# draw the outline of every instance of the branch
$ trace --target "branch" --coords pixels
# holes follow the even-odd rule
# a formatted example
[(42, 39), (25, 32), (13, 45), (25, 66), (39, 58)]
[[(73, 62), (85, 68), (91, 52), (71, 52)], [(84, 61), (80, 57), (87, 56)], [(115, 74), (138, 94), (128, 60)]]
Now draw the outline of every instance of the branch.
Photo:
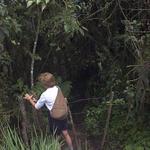
[[(135, 50), (137, 53), (138, 57), (142, 60), (142, 57), (139, 49), (139, 45), (136, 43), (134, 42), (136, 41), (131, 40), (132, 43), (135, 48)], [(126, 20), (128, 20), (129, 21), (123, 10), (123, 9), (120, 3), (120, 0), (116, 0), (118, 1), (118, 5), (121, 11), (123, 16), (125, 19)], [(130, 31), (129, 34), (130, 36), (134, 36), (133, 35)], [(136, 58), (136, 57), (135, 56), (135, 58)]]
[(117, 7), (117, 2), (114, 8), (107, 18), (104, 18), (106, 19), (102, 22), (106, 22), (109, 18), (110, 19), (113, 14), (115, 11)]
[[(88, 16), (82, 20), (81, 19), (81, 23), (85, 21), (87, 19), (88, 19), (93, 16), (102, 11), (106, 9), (107, 7), (106, 6), (97, 10), (93, 13)], [(107, 4), (110, 5), (112, 3), (113, 3), (114, 0), (113, 0)]]
[(41, 20), (42, 12), (40, 12), (39, 8), (38, 10), (38, 20), (37, 29), (35, 37), (34, 45), (32, 53), (31, 68), (30, 72), (31, 76), (31, 89), (34, 85), (34, 70), (35, 58), (34, 57), (36, 52), (38, 37), (39, 37), (40, 27)]
[(111, 90), (110, 104), (108, 109), (108, 113), (105, 126), (103, 137), (101, 143), (100, 150), (104, 150), (103, 149), (105, 142), (106, 137), (109, 125), (111, 113), (112, 111), (112, 105), (114, 94), (115, 93)]

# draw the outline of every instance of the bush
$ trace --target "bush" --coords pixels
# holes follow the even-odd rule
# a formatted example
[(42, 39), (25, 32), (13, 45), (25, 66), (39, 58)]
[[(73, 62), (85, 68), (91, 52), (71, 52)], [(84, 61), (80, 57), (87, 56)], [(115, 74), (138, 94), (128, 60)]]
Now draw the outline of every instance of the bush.
[[(128, 106), (124, 99), (117, 99), (113, 101), (113, 105), (112, 110), (107, 137), (106, 141), (110, 144), (105, 144), (105, 150), (110, 150), (110, 146), (112, 150), (116, 149), (127, 150), (149, 150), (150, 148), (150, 138), (149, 121), (149, 117), (147, 117), (139, 119), (140, 116), (137, 117), (134, 113), (135, 112), (129, 112), (132, 114), (128, 115)], [(91, 107), (87, 110), (87, 114), (85, 120), (86, 129), (88, 133), (89, 136), (93, 136), (94, 137), (98, 136), (98, 140), (99, 138), (100, 140), (103, 135), (103, 130), (105, 126), (107, 115), (108, 106), (108, 102), (104, 102), (98, 106), (92, 107)], [(146, 114), (143, 115), (146, 116)]]

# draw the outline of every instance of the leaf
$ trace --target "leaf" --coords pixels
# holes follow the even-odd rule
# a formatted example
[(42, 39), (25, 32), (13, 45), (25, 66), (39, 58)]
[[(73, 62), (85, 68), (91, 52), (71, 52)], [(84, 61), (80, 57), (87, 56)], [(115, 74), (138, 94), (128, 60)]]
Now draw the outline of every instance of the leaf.
[(79, 31), (84, 37), (84, 31), (80, 28), (79, 27)]
[(65, 32), (68, 33), (70, 32), (70, 27), (66, 24), (65, 23), (64, 28)]
[(51, 3), (51, 4), (55, 4), (55, 0), (52, 0)]
[(14, 45), (18, 45), (17, 44), (15, 40), (11, 40), (11, 44), (12, 42)]
[(41, 57), (40, 56), (36, 54), (34, 57), (35, 60), (41, 60)]
[(46, 5), (44, 4), (42, 4), (42, 12), (46, 7)]
[(33, 4), (33, 0), (32, 2), (31, 0), (27, 2), (27, 8), (31, 6)]
[(58, 46), (56, 49), (56, 51), (58, 51), (62, 49)]
[(5, 34), (3, 30), (2, 31), (0, 27), (0, 42), (2, 42), (4, 40), (5, 36)]
[(37, 0), (36, 2), (37, 6), (41, 1), (42, 0)]
[(88, 29), (86, 27), (82, 26), (82, 29), (86, 31), (88, 31)]
[(45, 3), (48, 4), (49, 2), (49, 0), (45, 0)]
[(56, 45), (56, 43), (50, 43), (51, 48), (52, 47), (55, 47)]

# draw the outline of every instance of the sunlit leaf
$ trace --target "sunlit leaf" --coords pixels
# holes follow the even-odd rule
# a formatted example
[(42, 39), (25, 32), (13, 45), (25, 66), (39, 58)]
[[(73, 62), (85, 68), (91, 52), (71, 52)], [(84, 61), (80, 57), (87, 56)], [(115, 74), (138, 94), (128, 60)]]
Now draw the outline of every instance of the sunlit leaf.
[(69, 32), (69, 28), (68, 25), (64, 25), (64, 28), (65, 32)]
[(48, 2), (49, 4), (49, 0), (45, 0), (46, 5)]
[(42, 4), (42, 12), (46, 7), (46, 5), (44, 4)]
[(41, 0), (37, 0), (36, 3), (37, 4), (38, 4), (42, 1)]
[(84, 37), (84, 31), (80, 28), (79, 27), (79, 31)]
[(30, 7), (33, 3), (33, 1), (28, 1), (27, 3), (27, 7)]
[(82, 26), (82, 29), (88, 31), (88, 29), (86, 27)]

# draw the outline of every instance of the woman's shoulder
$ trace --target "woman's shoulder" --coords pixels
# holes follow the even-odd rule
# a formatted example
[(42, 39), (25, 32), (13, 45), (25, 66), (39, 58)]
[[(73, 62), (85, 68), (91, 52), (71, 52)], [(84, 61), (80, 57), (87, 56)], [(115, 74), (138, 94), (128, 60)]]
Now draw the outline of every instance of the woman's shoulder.
[(45, 91), (45, 93), (49, 92), (53, 92), (58, 90), (58, 86), (54, 86), (49, 88)]

